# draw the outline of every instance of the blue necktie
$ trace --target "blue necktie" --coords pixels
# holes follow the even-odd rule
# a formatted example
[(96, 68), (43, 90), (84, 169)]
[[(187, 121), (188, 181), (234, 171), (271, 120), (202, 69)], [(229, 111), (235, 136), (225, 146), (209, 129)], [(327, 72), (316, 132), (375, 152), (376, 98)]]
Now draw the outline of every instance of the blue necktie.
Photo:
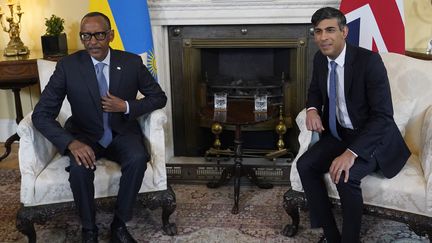
[(336, 72), (336, 68), (337, 64), (334, 60), (330, 62), (331, 68), (330, 72), (329, 93), (329, 125), (330, 131), (333, 136), (339, 140), (341, 140), (341, 139), (338, 134), (336, 124)]
[[(98, 82), (99, 90), (101, 97), (106, 96), (108, 91), (108, 87), (106, 79), (104, 74), (103, 73), (104, 66), (107, 64), (101, 62), (96, 64), (96, 74)], [(108, 113), (107, 112), (103, 112), (103, 122), (104, 132), (102, 137), (99, 141), (99, 144), (106, 148), (111, 142), (112, 140), (112, 133), (111, 129), (109, 125), (108, 117)]]

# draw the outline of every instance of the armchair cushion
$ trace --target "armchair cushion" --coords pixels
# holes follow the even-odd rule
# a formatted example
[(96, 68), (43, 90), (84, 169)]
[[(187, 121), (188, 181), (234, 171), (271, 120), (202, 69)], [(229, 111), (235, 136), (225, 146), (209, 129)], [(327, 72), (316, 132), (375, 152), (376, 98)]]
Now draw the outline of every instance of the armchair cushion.
[[(69, 165), (69, 158), (66, 156), (60, 156), (52, 144), (41, 134), (34, 128), (31, 122), (31, 114), (29, 114), (19, 123), (17, 131), (20, 137), (19, 160), (21, 174), (22, 178), (21, 189), (21, 202), (26, 206), (32, 206), (62, 202), (73, 201), (73, 198), (68, 180), (69, 174), (65, 171), (65, 167)], [(148, 149), (151, 155), (140, 190), (140, 192), (146, 192), (163, 190), (167, 190), (167, 182), (165, 162), (165, 136), (163, 127), (167, 121), (165, 113), (161, 110), (156, 110), (146, 117), (140, 118), (140, 124), (143, 131)], [(95, 198), (113, 196), (117, 195), (120, 175), (121, 175), (120, 168), (117, 163), (104, 159), (96, 161), (95, 182)]]
[(407, 99), (397, 97), (399, 98), (393, 98), (394, 119), (395, 122), (403, 137), (405, 134), (406, 126), (414, 110), (416, 104), (416, 100), (414, 99)]

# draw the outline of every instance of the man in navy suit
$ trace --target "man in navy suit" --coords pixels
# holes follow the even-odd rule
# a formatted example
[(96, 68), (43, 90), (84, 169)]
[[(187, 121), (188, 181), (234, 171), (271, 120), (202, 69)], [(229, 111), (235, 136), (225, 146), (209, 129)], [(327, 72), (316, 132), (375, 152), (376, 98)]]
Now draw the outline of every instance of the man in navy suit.
[[(66, 169), (70, 172), (69, 179), (75, 202), (81, 219), (83, 242), (97, 242), (98, 229), (95, 222), (94, 179), (95, 161), (103, 156), (120, 164), (122, 173), (113, 220), (111, 224), (112, 242), (136, 242), (127, 230), (125, 223), (131, 219), (133, 206), (144, 176), (146, 165), (150, 157), (144, 145), (141, 131), (137, 120), (139, 116), (165, 106), (167, 98), (161, 88), (143, 64), (142, 59), (137, 55), (126, 52), (111, 49), (108, 44), (114, 39), (114, 32), (111, 28), (109, 19), (100, 12), (91, 12), (82, 18), (80, 28), (80, 38), (86, 50), (79, 51), (63, 58), (58, 62), (55, 70), (42, 94), (39, 102), (35, 107), (32, 118), (35, 127), (56, 146), (60, 153), (68, 155), (70, 159), (70, 166)], [(71, 106), (72, 116), (67, 120), (64, 130), (56, 120), (63, 101), (66, 96)], [(135, 99), (138, 91), (142, 93), (145, 97), (141, 99)]]
[[(307, 129), (321, 134), (320, 140), (298, 159), (297, 167), (304, 189), (310, 211), (311, 227), (323, 227), (324, 235), (319, 242), (359, 242), (363, 202), (361, 187), (361, 179), (372, 172), (380, 170), (385, 177), (390, 178), (396, 175), (402, 168), (410, 155), (409, 151), (394, 121), (390, 89), (386, 69), (379, 55), (368, 50), (350, 45), (345, 41), (348, 33), (345, 16), (337, 9), (326, 7), (316, 11), (311, 19), (314, 29), (314, 39), (320, 50), (315, 55), (313, 65), (313, 74), (308, 93), (306, 123)], [(341, 234), (335, 222), (323, 177), (329, 171), (332, 180), (336, 184), (342, 206), (343, 225)]]

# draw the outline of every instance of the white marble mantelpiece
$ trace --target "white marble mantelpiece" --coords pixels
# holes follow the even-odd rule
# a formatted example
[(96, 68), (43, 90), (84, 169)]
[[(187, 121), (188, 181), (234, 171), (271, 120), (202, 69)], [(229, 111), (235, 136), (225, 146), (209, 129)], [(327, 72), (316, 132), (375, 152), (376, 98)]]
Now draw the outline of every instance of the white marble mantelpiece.
[(148, 0), (149, 9), (151, 20), (155, 52), (158, 70), (158, 77), (161, 85), (169, 98), (166, 110), (168, 118), (167, 131), (167, 161), (175, 162), (173, 144), (171, 95), (172, 91), (170, 85), (169, 49), (168, 40), (168, 26), (175, 25), (207, 25), (248, 24), (296, 24), (309, 23), (312, 15), (317, 9), (326, 6), (338, 7), (340, 0)]
[(157, 25), (185, 25), (208, 24), (259, 24), (282, 23), (308, 23), (312, 14), (320, 7), (325, 6), (337, 6), (339, 1), (331, 0), (315, 0), (311, 1), (305, 0), (185, 0), (149, 0), (152, 24)]

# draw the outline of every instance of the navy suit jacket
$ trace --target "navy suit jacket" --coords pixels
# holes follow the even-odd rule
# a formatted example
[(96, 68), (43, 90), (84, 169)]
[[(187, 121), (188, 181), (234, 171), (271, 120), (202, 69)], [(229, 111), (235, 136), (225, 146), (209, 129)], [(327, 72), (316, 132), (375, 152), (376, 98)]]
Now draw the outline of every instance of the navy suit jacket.
[[(393, 119), (393, 109), (390, 88), (386, 70), (379, 54), (359, 47), (352, 46), (347, 43), (344, 72), (344, 83), (346, 104), (349, 116), (354, 129), (353, 133), (355, 137), (350, 143), (348, 147), (360, 157), (368, 161), (375, 159), (383, 173), (386, 177), (390, 178), (394, 176), (402, 169), (410, 155), (410, 152), (403, 139)], [(325, 131), (329, 131), (328, 124), (328, 96), (327, 92), (328, 60), (319, 50), (314, 57), (313, 72), (312, 78), (308, 93), (307, 107), (313, 107), (317, 108), (321, 116)]]
[[(57, 63), (56, 68), (47, 85), (41, 95), (40, 100), (33, 111), (32, 120), (35, 127), (49, 140), (56, 146), (60, 153), (64, 154), (69, 143), (74, 139), (82, 137), (94, 142), (99, 141), (103, 134), (103, 124), (101, 98), (99, 92), (95, 69), (90, 56), (84, 49), (63, 58)], [(109, 122), (113, 131), (118, 134), (137, 134), (142, 133), (136, 118), (142, 115), (165, 106), (167, 99), (165, 94), (144, 65), (141, 58), (137, 55), (130, 53), (111, 49), (109, 84), (109, 93), (129, 102), (129, 114), (119, 113), (109, 113)], [(58, 115), (63, 101), (66, 96), (71, 106), (72, 115), (67, 121), (64, 130), (56, 119)], [(137, 100), (136, 96), (138, 91), (145, 95), (143, 99)]]

